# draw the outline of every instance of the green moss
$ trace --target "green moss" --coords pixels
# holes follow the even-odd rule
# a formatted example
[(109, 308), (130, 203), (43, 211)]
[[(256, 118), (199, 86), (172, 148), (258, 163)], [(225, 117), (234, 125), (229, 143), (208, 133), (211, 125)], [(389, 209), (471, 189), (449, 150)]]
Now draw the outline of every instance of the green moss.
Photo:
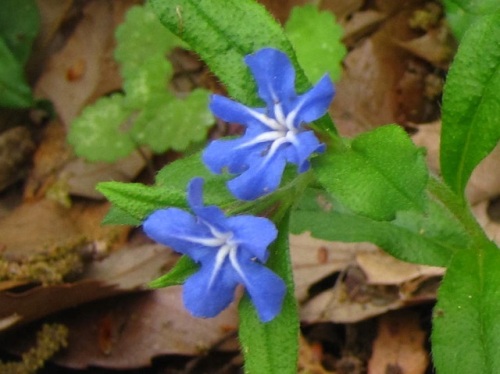
[(46, 361), (62, 348), (67, 347), (68, 328), (59, 324), (44, 324), (38, 333), (35, 347), (32, 348), (22, 355), (22, 360), (19, 362), (14, 362), (4, 363), (0, 361), (0, 372), (4, 374), (30, 374), (35, 373), (44, 366)]

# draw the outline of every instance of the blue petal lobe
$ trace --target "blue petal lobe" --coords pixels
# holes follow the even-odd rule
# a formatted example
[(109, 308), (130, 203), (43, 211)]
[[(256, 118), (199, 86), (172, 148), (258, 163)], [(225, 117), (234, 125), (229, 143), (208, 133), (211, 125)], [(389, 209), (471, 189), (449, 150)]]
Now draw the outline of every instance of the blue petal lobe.
[(297, 145), (290, 147), (286, 148), (287, 160), (288, 161), (297, 165), (299, 173), (301, 173), (308, 170), (309, 166), (308, 158), (310, 157), (312, 153), (318, 152), (322, 152), (324, 149), (324, 145), (320, 143), (313, 131), (305, 131), (296, 135), (297, 139)]
[(228, 218), (228, 225), (233, 233), (235, 240), (239, 243), (239, 247), (242, 251), (250, 254), (250, 258), (255, 257), (264, 263), (266, 262), (269, 254), (267, 248), (277, 237), (277, 230), (273, 222), (266, 218), (245, 215)]
[(194, 261), (198, 262), (208, 255), (214, 252), (214, 248), (209, 248), (198, 243), (194, 243), (186, 238), (209, 238), (213, 237), (208, 228), (204, 225), (199, 223), (195, 217), (181, 209), (173, 208), (154, 211), (143, 223), (143, 230), (149, 237), (157, 242), (170, 247), (177, 252), (190, 256)]
[(190, 311), (193, 316), (207, 318), (214, 317), (227, 307), (233, 301), (235, 289), (238, 283), (238, 278), (232, 267), (226, 262), (212, 283), (210, 283), (215, 264), (215, 255), (202, 264), (200, 270), (188, 279), (183, 286), (183, 298), (186, 309)]
[(240, 264), (243, 270), (245, 275), (244, 285), (257, 311), (259, 317), (262, 322), (268, 322), (275, 318), (280, 313), (286, 292), (286, 286), (283, 280), (271, 270), (260, 264), (252, 261)]
[(230, 173), (239, 174), (243, 172), (248, 168), (249, 164), (248, 160), (252, 154), (263, 152), (267, 147), (267, 143), (260, 143), (250, 146), (242, 146), (249, 142), (262, 133), (261, 129), (248, 129), (243, 137), (229, 140), (223, 139), (214, 140), (206, 147), (202, 155), (202, 159), (205, 165), (214, 173), (221, 173), (225, 167)]
[(287, 101), (292, 99), (296, 96), (294, 84), (295, 84), (295, 71), (287, 55), (281, 51), (271, 48), (264, 48), (256, 52), (245, 57), (245, 61), (251, 70), (258, 87), (258, 94), (266, 103), (269, 108), (273, 107), (276, 101)]
[(262, 109), (250, 108), (240, 103), (220, 95), (212, 95), (209, 107), (214, 115), (227, 122), (235, 123), (247, 126), (261, 122), (252, 115), (252, 111), (258, 112), (262, 112)]
[(203, 186), (204, 180), (200, 177), (196, 177), (192, 178), (188, 184), (187, 193), (187, 198), (189, 206), (193, 209), (197, 207), (203, 207)]
[(232, 194), (239, 199), (248, 201), (257, 199), (259, 197), (272, 192), (277, 189), (280, 183), (284, 169), (286, 164), (286, 160), (283, 153), (278, 151), (274, 156), (269, 159), (262, 157), (256, 158), (249, 169), (227, 183), (227, 185)]
[(292, 110), (297, 110), (296, 118), (297, 118), (296, 126), (300, 125), (301, 122), (311, 122), (323, 116), (327, 111), (335, 93), (335, 88), (328, 75), (324, 75), (321, 79), (315, 86), (295, 100), (293, 104)]

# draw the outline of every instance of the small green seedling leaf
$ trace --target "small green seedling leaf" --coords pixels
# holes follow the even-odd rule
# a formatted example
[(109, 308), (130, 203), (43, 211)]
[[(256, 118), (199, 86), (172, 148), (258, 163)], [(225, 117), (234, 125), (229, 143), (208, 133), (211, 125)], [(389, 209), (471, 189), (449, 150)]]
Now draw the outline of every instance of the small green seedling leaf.
[(491, 374), (498, 373), (500, 365), (500, 321), (497, 314), (500, 309), (500, 252), (495, 245), (491, 244), (485, 247), (458, 251), (448, 268), (438, 293), (438, 301), (434, 309), (432, 340), (433, 361), (438, 374), (461, 374), (478, 373)]
[(73, 121), (68, 137), (68, 141), (73, 147), (77, 155), (84, 157), (90, 161), (103, 161), (112, 162), (129, 154), (137, 147), (137, 144), (128, 132), (128, 128), (134, 111), (132, 108), (126, 106), (125, 97), (121, 94), (115, 94), (109, 97), (105, 97), (100, 99), (92, 105), (85, 108), (79, 117)]
[(277, 240), (270, 248), (271, 254), (266, 265), (286, 281), (287, 291), (281, 313), (273, 320), (267, 323), (263, 323), (259, 320), (254, 307), (247, 295), (241, 300), (239, 307), (240, 324), (239, 329), (239, 336), (245, 361), (245, 373), (288, 374), (297, 374), (299, 322), (297, 302), (294, 295), (294, 287), (288, 241), (288, 216), (279, 224), (279, 234)]
[(193, 274), (197, 271), (199, 267), (192, 259), (187, 256), (182, 256), (173, 268), (169, 272), (154, 280), (149, 283), (149, 288), (162, 288), (177, 285), (181, 285)]
[(343, 34), (343, 30), (340, 25), (336, 23), (335, 17), (331, 12), (323, 11), (319, 11), (317, 7), (311, 4), (300, 7), (294, 7), (289, 19), (285, 25), (285, 31), (295, 50), (299, 63), (304, 70), (308, 78), (313, 82), (319, 80), (325, 73), (329, 73), (331, 78), (335, 81), (339, 79), (342, 71), (341, 63), (347, 51), (341, 40)]
[(500, 14), (482, 17), (469, 28), (463, 38), (453, 64), (449, 71), (444, 91), (442, 117), (442, 127), (440, 156), (441, 162), (441, 171), (444, 179), (453, 191), (463, 199), (466, 184), (473, 170), (493, 149), (497, 144), (500, 138), (500, 127), (497, 122), (500, 115), (500, 102), (497, 95), (500, 90), (500, 25)]
[(357, 214), (377, 220), (389, 221), (394, 219), (398, 211), (412, 210), (421, 211), (425, 209), (426, 196), (424, 192), (428, 178), (428, 173), (423, 152), (414, 145), (403, 129), (394, 125), (387, 125), (361, 135), (354, 139), (348, 147), (334, 147), (326, 154), (319, 157), (315, 168), (319, 181), (334, 198)]
[(170, 149), (181, 151), (185, 150), (192, 143), (201, 141), (206, 138), (207, 131), (214, 121), (213, 115), (208, 110), (209, 94), (206, 90), (196, 89), (189, 94), (184, 100), (179, 99), (167, 101), (166, 95), (158, 95), (156, 99), (151, 99), (146, 105), (140, 115), (136, 119), (132, 132), (132, 136), (141, 144), (148, 145), (155, 153), (160, 153)]
[(173, 47), (184, 45), (179, 39), (163, 27), (148, 5), (132, 7), (127, 14), (125, 22), (117, 29), (116, 35), (118, 43), (114, 56), (120, 63), (122, 75), (124, 79), (124, 94), (117, 94), (100, 100), (93, 105), (86, 108), (72, 124), (68, 138), (78, 155), (92, 161), (103, 161), (112, 162), (126, 156), (139, 146), (148, 146), (153, 152), (161, 153), (171, 149), (184, 152), (191, 144), (205, 140), (209, 126), (213, 124), (213, 117), (208, 108), (208, 91), (197, 89), (182, 99), (177, 98), (174, 94), (168, 91), (167, 87), (173, 74), (172, 64), (164, 57)]

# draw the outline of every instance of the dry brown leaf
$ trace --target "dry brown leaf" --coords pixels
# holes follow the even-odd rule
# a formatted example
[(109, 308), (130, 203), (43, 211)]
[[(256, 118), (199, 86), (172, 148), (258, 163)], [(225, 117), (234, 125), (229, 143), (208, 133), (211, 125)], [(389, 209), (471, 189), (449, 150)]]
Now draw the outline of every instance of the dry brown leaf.
[(0, 192), (10, 185), (11, 185), (26, 176), (28, 164), (35, 147), (30, 131), (25, 126), (16, 126), (0, 133)]
[[(118, 369), (127, 369), (150, 366), (152, 358), (163, 355), (198, 355), (203, 353), (230, 333), (234, 332), (238, 325), (236, 309), (234, 304), (214, 319), (198, 319), (191, 316), (186, 310), (181, 299), (182, 287), (171, 287), (135, 296), (127, 296), (90, 305), (65, 316), (59, 321), (67, 326), (70, 330), (68, 349), (56, 358), (57, 363), (68, 367), (81, 369), (94, 366)], [(229, 345), (218, 347), (219, 350), (236, 350), (237, 346), (234, 341)]]
[(397, 285), (422, 277), (433, 277), (442, 276), (445, 270), (444, 268), (421, 265), (404, 262), (397, 259), (382, 251), (379, 250), (374, 252), (361, 252), (356, 254), (356, 261), (361, 270), (364, 272), (367, 278), (367, 284), (390, 285)]
[(144, 245), (139, 247), (125, 248), (115, 252), (103, 261), (91, 263), (77, 282), (48, 286), (40, 286), (21, 292), (12, 292), (6, 291), (0, 292), (0, 320), (4, 325), (6, 321), (11, 321), (16, 316), (14, 324), (5, 325), (8, 327), (18, 326), (47, 316), (65, 309), (72, 308), (87, 302), (109, 297), (114, 295), (136, 291), (145, 289), (148, 282), (162, 274), (171, 267), (178, 257), (164, 247), (157, 245)]
[(295, 291), (297, 298), (301, 301), (307, 298), (309, 289), (313, 284), (330, 275), (336, 272), (342, 271), (350, 265), (355, 263), (355, 257), (357, 253), (362, 253), (377, 250), (374, 245), (366, 243), (352, 243), (330, 242), (311, 237), (308, 233), (298, 235), (290, 235), (290, 246), (295, 285)]
[(125, 11), (139, 1), (129, 0), (114, 1), (110, 0), (92, 0), (86, 2), (83, 11), (83, 17), (75, 29), (74, 33), (60, 51), (52, 55), (48, 62), (47, 67), (37, 83), (35, 90), (37, 96), (50, 99), (53, 103), (60, 118), (67, 127), (83, 107), (102, 95), (121, 87), (121, 80), (116, 62), (113, 57), (115, 27), (122, 21)]
[(372, 354), (368, 364), (368, 373), (393, 373), (416, 374), (424, 374), (429, 364), (429, 356), (424, 346), (427, 338), (426, 332), (422, 330), (418, 314), (409, 310), (393, 313), (389, 313), (380, 317), (379, 322), (378, 335), (374, 342)]
[(64, 201), (69, 204), (68, 194), (95, 199), (103, 199), (103, 195), (96, 190), (96, 186), (99, 182), (108, 181), (128, 182), (134, 179), (146, 165), (147, 159), (152, 156), (149, 150), (135, 151), (128, 156), (113, 163), (90, 163), (74, 156), (66, 140), (66, 131), (60, 122), (54, 120), (44, 130), (41, 143), (34, 156), (33, 166), (25, 187), (25, 198), (29, 200), (38, 199), (48, 195), (54, 196), (60, 201)]

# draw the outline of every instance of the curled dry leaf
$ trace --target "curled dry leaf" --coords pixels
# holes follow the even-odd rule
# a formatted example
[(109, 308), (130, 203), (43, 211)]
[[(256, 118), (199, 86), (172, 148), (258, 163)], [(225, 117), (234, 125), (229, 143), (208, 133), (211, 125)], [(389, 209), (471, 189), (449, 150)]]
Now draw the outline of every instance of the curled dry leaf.
[(380, 317), (378, 321), (378, 333), (373, 345), (372, 355), (368, 364), (368, 373), (390, 373), (425, 374), (429, 363), (429, 356), (425, 348), (427, 333), (421, 329), (419, 315), (410, 310), (389, 313)]
[(36, 85), (35, 91), (37, 96), (50, 99), (53, 103), (60, 118), (67, 127), (83, 107), (102, 95), (120, 88), (121, 80), (116, 62), (113, 57), (115, 27), (123, 20), (123, 16), (126, 10), (137, 1), (129, 0), (116, 1), (108, 0), (93, 0), (85, 2), (82, 19), (65, 45), (60, 51), (52, 55), (48, 62), (47, 66)]
[(443, 269), (412, 264), (402, 262), (393, 258), (381, 251), (362, 251), (358, 253), (354, 253), (355, 259), (350, 266), (340, 272), (334, 287), (326, 290), (304, 304), (301, 313), (302, 320), (311, 323), (327, 321), (342, 323), (350, 323), (359, 321), (410, 305), (424, 302), (435, 299)]
[(0, 191), (24, 177), (27, 173), (27, 168), (30, 159), (35, 147), (30, 131), (25, 126), (17, 126), (0, 133)]
[(7, 328), (27, 323), (66, 309), (75, 307), (90, 301), (106, 298), (114, 295), (133, 292), (147, 288), (147, 283), (161, 274), (171, 267), (178, 257), (164, 247), (157, 245), (144, 245), (133, 248), (124, 248), (113, 253), (103, 261), (90, 263), (76, 282), (56, 285), (36, 287), (23, 292), (4, 291), (0, 292), (0, 324)]
[(61, 196), (61, 200), (68, 200), (67, 194), (95, 199), (103, 199), (103, 195), (95, 189), (97, 183), (111, 180), (125, 182), (133, 180), (146, 165), (146, 160), (152, 155), (149, 150), (135, 151), (130, 155), (114, 163), (90, 163), (74, 156), (66, 140), (66, 131), (60, 122), (54, 120), (44, 130), (41, 143), (34, 155), (33, 166), (25, 187), (25, 198), (30, 200), (42, 198), (47, 195), (56, 195)]
[(368, 243), (352, 243), (330, 242), (311, 237), (308, 233), (298, 235), (290, 235), (290, 244), (292, 263), (294, 274), (296, 296), (300, 302), (308, 298), (308, 293), (311, 286), (330, 275), (344, 270), (349, 266), (355, 263), (356, 254), (361, 253), (375, 251), (377, 247)]

